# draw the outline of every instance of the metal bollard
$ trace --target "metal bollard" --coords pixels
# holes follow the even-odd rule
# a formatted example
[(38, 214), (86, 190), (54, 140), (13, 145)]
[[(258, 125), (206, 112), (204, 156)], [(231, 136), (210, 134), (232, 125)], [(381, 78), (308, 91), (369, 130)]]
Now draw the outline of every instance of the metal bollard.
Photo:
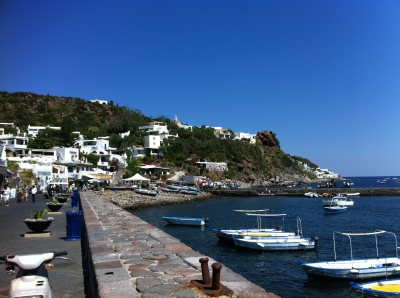
[(203, 280), (203, 284), (210, 284), (210, 277), (209, 273), (208, 264), (209, 259), (206, 257), (202, 258), (200, 258), (199, 261), (201, 264), (202, 276)]
[(212, 267), (213, 272), (212, 281), (212, 290), (219, 290), (220, 282), (220, 272), (222, 268), (222, 264), (218, 263), (213, 263), (211, 267)]

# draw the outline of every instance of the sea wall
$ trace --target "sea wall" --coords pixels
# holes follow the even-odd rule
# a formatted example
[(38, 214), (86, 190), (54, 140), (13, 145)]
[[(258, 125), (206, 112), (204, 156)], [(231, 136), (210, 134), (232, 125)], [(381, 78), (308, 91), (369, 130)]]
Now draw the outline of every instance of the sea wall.
[[(207, 257), (185, 245), (175, 238), (117, 206), (108, 199), (92, 191), (80, 192), (80, 207), (84, 212), (84, 217), (82, 237), (82, 254), (84, 266), (85, 283), (90, 289), (90, 295), (97, 298), (120, 297), (183, 297), (181, 298), (209, 297), (209, 287), (198, 287), (202, 284), (203, 276), (199, 259)], [(260, 298), (277, 298), (275, 294), (269, 293), (228, 268), (224, 263), (219, 274), (221, 284), (224, 289), (230, 289), (233, 293), (225, 292), (217, 297)], [(210, 276), (214, 277), (212, 265), (218, 262), (208, 256), (208, 271)]]
[(313, 188), (309, 189), (301, 188), (282, 188), (273, 187), (269, 188), (258, 188), (236, 189), (220, 189), (207, 191), (212, 194), (218, 196), (257, 196), (262, 193), (269, 193), (278, 196), (303, 196), (307, 192), (315, 192), (321, 195), (324, 193), (331, 195), (339, 193), (359, 193), (360, 196), (400, 196), (400, 188)]

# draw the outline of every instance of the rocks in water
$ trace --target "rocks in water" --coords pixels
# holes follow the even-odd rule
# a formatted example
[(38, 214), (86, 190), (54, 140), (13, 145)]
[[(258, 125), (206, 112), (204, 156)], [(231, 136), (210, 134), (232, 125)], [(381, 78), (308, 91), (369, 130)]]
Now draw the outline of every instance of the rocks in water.
[(181, 204), (190, 202), (203, 200), (214, 197), (214, 195), (208, 192), (199, 192), (197, 196), (190, 195), (186, 195), (179, 193), (169, 193), (160, 191), (157, 196), (149, 196), (138, 194), (132, 191), (121, 191), (117, 192), (111, 191), (107, 191), (98, 194), (107, 199), (116, 205), (124, 209), (132, 210), (139, 209), (144, 209), (150, 207), (169, 204)]

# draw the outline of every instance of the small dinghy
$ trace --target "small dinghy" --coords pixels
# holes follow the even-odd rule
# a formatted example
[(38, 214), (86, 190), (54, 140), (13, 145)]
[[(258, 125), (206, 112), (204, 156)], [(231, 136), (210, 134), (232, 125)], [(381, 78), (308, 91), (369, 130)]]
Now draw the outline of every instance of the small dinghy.
[(174, 216), (163, 216), (163, 219), (166, 221), (171, 224), (181, 225), (185, 225), (200, 226), (205, 225), (206, 222), (208, 222), (208, 218), (196, 218), (192, 217)]

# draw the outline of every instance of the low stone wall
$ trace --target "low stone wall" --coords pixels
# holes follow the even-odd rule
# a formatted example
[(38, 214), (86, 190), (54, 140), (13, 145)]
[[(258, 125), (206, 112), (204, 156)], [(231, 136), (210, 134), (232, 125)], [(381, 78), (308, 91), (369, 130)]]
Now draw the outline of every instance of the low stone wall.
[(400, 188), (311, 188), (307, 189), (303, 188), (282, 188), (272, 187), (270, 188), (260, 188), (238, 189), (220, 189), (207, 191), (212, 194), (218, 196), (258, 196), (258, 193), (266, 192), (267, 190), (272, 194), (278, 196), (304, 196), (305, 193), (310, 192), (315, 192), (321, 195), (324, 193), (331, 195), (339, 193), (360, 193), (360, 196), (400, 196)]
[[(201, 281), (202, 277), (200, 259), (205, 257), (166, 233), (124, 210), (94, 192), (80, 192), (81, 202), (81, 208), (84, 212), (84, 219), (82, 239), (82, 250), (86, 281), (91, 297), (109, 298), (114, 297), (183, 297), (181, 298), (211, 297), (190, 282), (194, 280)], [(217, 296), (219, 297), (258, 298), (264, 297), (277, 298), (275, 294), (269, 293), (223, 265), (220, 275), (221, 284), (233, 291), (233, 295)], [(208, 269), (212, 277), (211, 265), (217, 262), (209, 257)]]

